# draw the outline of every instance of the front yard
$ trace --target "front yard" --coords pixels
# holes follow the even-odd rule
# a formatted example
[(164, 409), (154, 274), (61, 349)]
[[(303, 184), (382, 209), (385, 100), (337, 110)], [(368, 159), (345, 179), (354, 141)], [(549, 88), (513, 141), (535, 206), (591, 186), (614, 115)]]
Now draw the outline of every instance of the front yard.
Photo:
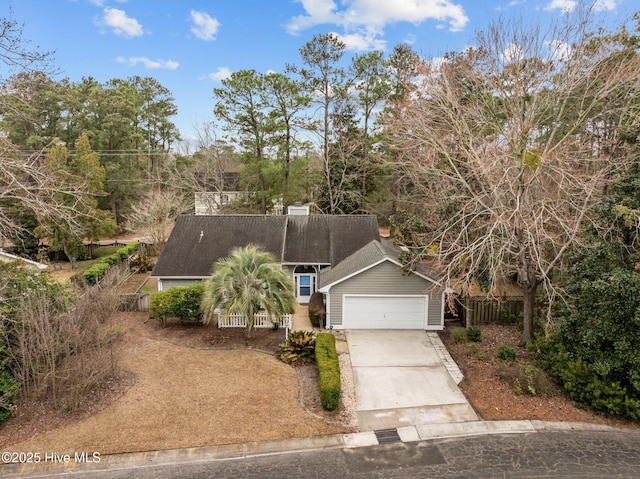
[[(464, 378), (459, 387), (483, 420), (532, 420), (572, 422), (583, 422), (608, 425), (616, 427), (640, 427), (640, 422), (609, 417), (578, 407), (536, 367), (535, 362), (525, 347), (518, 346), (521, 335), (519, 326), (511, 324), (487, 324), (479, 326), (482, 340), (477, 343), (462, 341), (455, 341), (452, 333), (455, 328), (448, 326), (440, 335), (446, 347), (464, 374)], [(503, 345), (511, 346), (516, 351), (516, 360), (509, 366), (498, 357), (498, 348)]]
[(109, 453), (214, 445), (349, 432), (350, 427), (329, 423), (311, 415), (301, 406), (298, 374), (295, 370), (269, 354), (260, 351), (233, 349), (238, 347), (261, 348), (268, 345), (278, 344), (283, 338), (270, 336), (284, 333), (269, 330), (257, 331), (256, 339), (237, 344), (243, 330), (218, 330), (214, 327), (160, 328), (152, 322), (146, 322), (146, 313), (122, 313), (116, 321), (127, 329), (121, 365), (135, 378), (130, 387), (111, 398), (112, 402), (95, 407), (95, 414), (62, 419), (57, 415), (59, 422), (51, 421), (46, 411), (30, 417), (20, 414), (9, 421), (0, 432), (0, 447), (13, 451), (35, 450), (65, 453), (82, 450)]
[[(246, 339), (242, 328), (220, 329), (214, 326), (170, 323), (164, 327), (148, 319), (147, 313), (119, 313), (113, 322), (126, 330), (119, 352), (124, 373), (95, 392), (85, 408), (73, 414), (39, 408), (28, 411), (18, 408), (15, 415), (0, 430), (0, 448), (11, 451), (54, 451), (60, 454), (94, 450), (103, 454), (204, 446), (351, 432), (355, 430), (355, 400), (346, 343), (341, 341), (341, 367), (350, 375), (343, 379), (343, 403), (338, 411), (329, 414), (320, 407), (315, 365), (295, 369), (280, 361), (272, 354), (284, 339), (284, 330), (256, 329), (251, 339)], [(556, 388), (536, 385), (536, 395), (531, 395), (527, 382), (527, 373), (519, 378), (519, 388), (513, 386), (518, 372), (512, 367), (510, 371), (497, 356), (499, 346), (508, 345), (514, 348), (521, 368), (529, 368), (533, 363), (526, 350), (518, 347), (519, 331), (515, 325), (481, 325), (482, 342), (474, 343), (453, 341), (450, 326), (440, 335), (466, 377), (459, 386), (483, 420), (537, 419), (547, 421), (571, 421), (597, 423), (636, 428), (638, 423), (613, 419), (578, 408)], [(148, 275), (134, 275), (121, 285), (120, 292), (132, 292), (141, 288)]]

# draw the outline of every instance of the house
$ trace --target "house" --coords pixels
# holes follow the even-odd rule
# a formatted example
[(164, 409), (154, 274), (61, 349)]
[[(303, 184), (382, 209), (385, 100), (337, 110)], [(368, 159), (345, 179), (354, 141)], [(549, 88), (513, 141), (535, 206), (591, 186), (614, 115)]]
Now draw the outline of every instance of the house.
[(172, 232), (152, 272), (152, 277), (158, 278), (158, 290), (165, 290), (172, 286), (181, 286), (208, 278), (216, 261), (228, 256), (232, 249), (253, 244), (273, 254), (280, 263), (290, 271), (295, 282), (298, 301), (305, 304), (317, 289), (317, 278), (320, 270), (336, 264), (372, 240), (379, 238), (376, 217), (366, 215), (356, 216), (304, 215), (184, 215), (177, 219)]
[(401, 250), (384, 240), (372, 241), (333, 267), (321, 271), (319, 280), (320, 286), (319, 291), (325, 295), (326, 327), (338, 329), (405, 329), (442, 330), (444, 323), (444, 294), (439, 275), (424, 264), (418, 264), (415, 269), (407, 271), (400, 261)]
[(254, 244), (271, 253), (290, 273), (294, 281), (296, 297), (299, 303), (307, 303), (314, 292), (319, 291), (325, 295), (327, 314), (325, 327), (338, 329), (355, 328), (402, 329), (443, 329), (443, 297), (438, 276), (422, 265), (414, 271), (406, 272), (399, 260), (400, 250), (380, 240), (376, 217), (369, 215), (309, 215), (299, 214), (279, 215), (187, 215), (179, 217), (151, 275), (158, 280), (158, 290), (166, 290), (173, 286), (184, 286), (208, 278), (216, 261), (228, 256), (233, 248)]
[(47, 269), (48, 265), (34, 261), (15, 255), (9, 253), (0, 248), (0, 261), (5, 262), (17, 262), (24, 267), (40, 271)]
[(246, 192), (240, 190), (240, 173), (232, 172), (224, 172), (221, 176), (218, 184), (210, 179), (208, 180), (202, 175), (197, 176), (198, 183), (204, 183), (207, 191), (195, 192), (195, 215), (205, 215), (216, 214), (226, 205), (242, 197)]

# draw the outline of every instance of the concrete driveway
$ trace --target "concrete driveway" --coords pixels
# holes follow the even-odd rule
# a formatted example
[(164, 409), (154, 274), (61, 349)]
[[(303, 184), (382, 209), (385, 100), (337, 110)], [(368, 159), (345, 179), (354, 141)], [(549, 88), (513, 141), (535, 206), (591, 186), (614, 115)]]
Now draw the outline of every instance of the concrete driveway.
[(359, 430), (368, 431), (409, 426), (453, 422), (474, 421), (479, 419), (452, 377), (427, 333), (423, 331), (401, 330), (347, 330), (346, 334), (356, 390), (356, 408)]

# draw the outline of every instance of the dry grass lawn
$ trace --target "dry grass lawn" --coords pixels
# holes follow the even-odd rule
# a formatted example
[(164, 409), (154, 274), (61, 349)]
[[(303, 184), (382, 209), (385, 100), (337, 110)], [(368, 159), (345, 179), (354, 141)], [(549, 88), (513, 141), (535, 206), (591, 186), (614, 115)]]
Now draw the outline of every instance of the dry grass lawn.
[[(78, 451), (97, 451), (103, 454), (203, 446), (347, 432), (345, 427), (325, 422), (310, 415), (300, 406), (298, 376), (295, 370), (269, 354), (257, 351), (202, 349), (185, 347), (161, 340), (162, 330), (143, 324), (140, 313), (127, 320), (127, 341), (123, 351), (122, 366), (135, 375), (135, 384), (116, 400), (94, 415), (71, 421), (59, 428), (44, 432), (17, 443), (10, 438), (11, 426), (0, 431), (0, 444), (7, 451), (54, 451), (60, 454)], [(38, 430), (47, 431), (45, 423)]]

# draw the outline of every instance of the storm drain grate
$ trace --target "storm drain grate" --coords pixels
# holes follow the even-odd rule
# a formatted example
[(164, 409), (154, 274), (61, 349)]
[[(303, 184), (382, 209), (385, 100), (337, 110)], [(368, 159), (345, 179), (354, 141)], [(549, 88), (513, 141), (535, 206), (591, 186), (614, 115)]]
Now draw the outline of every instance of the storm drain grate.
[(383, 429), (374, 431), (380, 445), (381, 444), (399, 442), (401, 441), (397, 429)]

